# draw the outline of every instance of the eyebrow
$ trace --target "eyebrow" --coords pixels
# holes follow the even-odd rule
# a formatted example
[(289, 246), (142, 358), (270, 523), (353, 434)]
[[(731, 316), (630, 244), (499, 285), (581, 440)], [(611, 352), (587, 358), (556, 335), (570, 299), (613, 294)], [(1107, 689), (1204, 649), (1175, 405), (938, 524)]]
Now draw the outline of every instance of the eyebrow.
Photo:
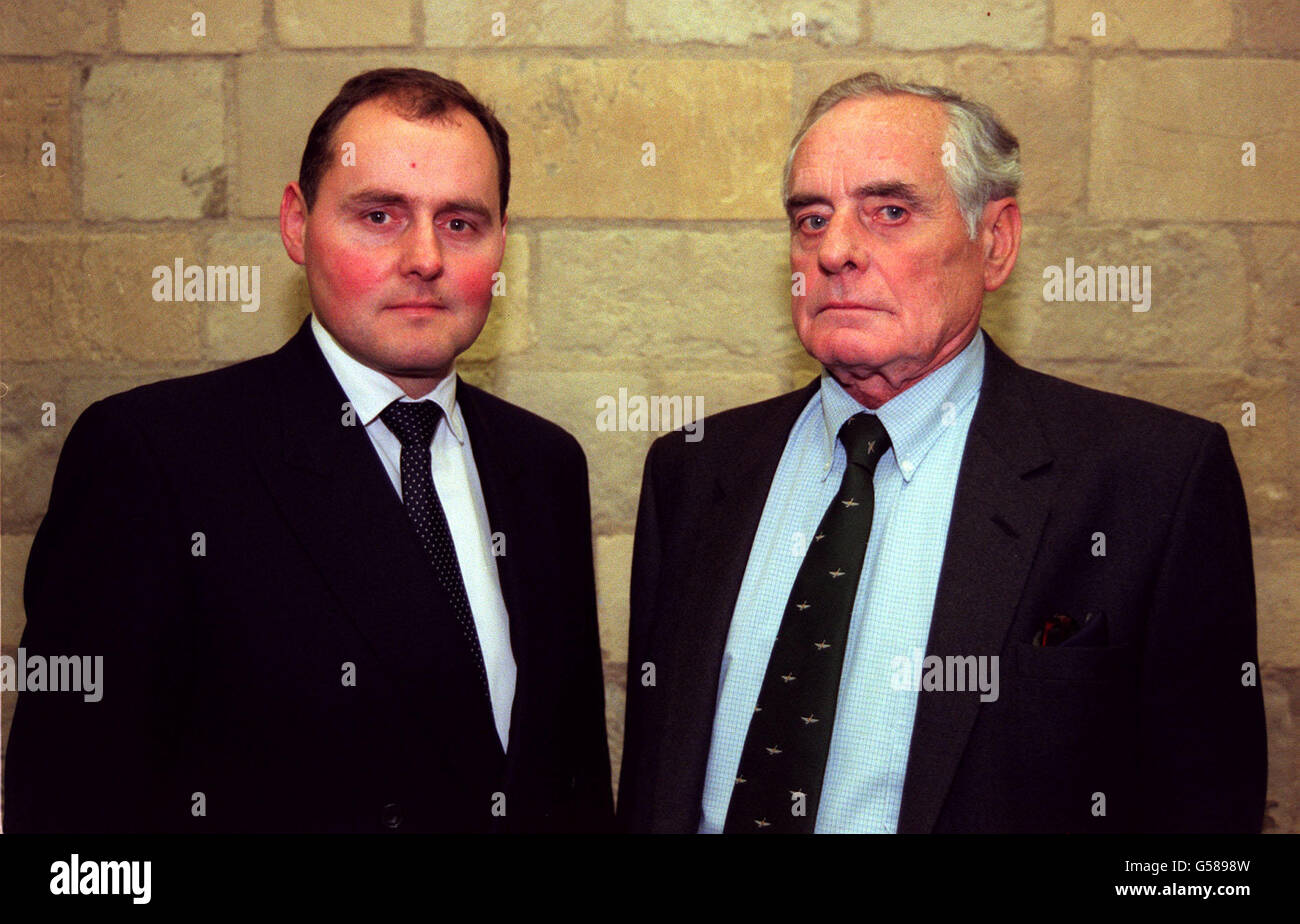
[[(902, 181), (890, 180), (861, 185), (853, 190), (851, 196), (855, 199), (879, 198), (898, 199), (917, 211), (929, 211), (929, 200), (913, 185)], [(794, 194), (786, 198), (785, 206), (787, 214), (792, 217), (796, 210), (811, 205), (831, 205), (830, 200), (826, 197), (818, 195), (802, 195)]]
[[(378, 189), (363, 189), (347, 196), (342, 201), (343, 206), (350, 209), (363, 205), (407, 205), (410, 201), (409, 197), (388, 190)], [(439, 213), (456, 211), (469, 213), (490, 220), (493, 214), (492, 210), (482, 200), (475, 198), (467, 198), (447, 201), (439, 205)]]

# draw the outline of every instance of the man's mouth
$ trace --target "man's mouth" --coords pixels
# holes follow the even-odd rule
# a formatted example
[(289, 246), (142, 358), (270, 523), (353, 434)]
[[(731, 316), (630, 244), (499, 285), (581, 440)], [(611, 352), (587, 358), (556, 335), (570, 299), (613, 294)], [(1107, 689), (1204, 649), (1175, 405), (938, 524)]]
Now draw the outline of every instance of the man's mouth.
[(860, 302), (838, 300), (825, 303), (820, 307), (819, 311), (832, 310), (875, 311), (883, 311), (887, 309), (874, 305)]
[(424, 300), (415, 300), (391, 304), (386, 307), (390, 310), (405, 310), (409, 311), (424, 310), (445, 310), (445, 306), (437, 302)]

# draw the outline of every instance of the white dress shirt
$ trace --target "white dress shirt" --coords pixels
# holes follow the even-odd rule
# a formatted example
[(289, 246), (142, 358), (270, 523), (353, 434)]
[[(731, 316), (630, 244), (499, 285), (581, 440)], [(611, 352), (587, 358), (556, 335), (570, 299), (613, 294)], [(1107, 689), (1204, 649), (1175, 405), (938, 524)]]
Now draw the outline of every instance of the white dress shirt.
[(435, 401), (444, 412), (431, 444), (432, 477), (449, 526), (484, 661), (496, 728), (503, 748), (507, 748), (517, 671), (510, 643), (509, 620), (492, 549), (492, 539), (486, 507), (469, 437), (456, 397), (457, 376), (453, 370), (428, 394), (412, 399), (395, 382), (351, 357), (313, 315), (311, 319), (311, 331), (385, 468), (395, 491), (401, 496), (400, 467), (400, 442), (378, 415), (394, 401)]

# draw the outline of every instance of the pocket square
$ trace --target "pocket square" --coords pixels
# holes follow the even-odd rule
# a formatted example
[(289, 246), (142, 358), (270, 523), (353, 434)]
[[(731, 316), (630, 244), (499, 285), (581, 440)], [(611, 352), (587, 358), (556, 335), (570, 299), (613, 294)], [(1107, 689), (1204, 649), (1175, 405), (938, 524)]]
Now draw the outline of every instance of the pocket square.
[(1057, 647), (1065, 645), (1078, 645), (1085, 641), (1091, 644), (1105, 644), (1105, 620), (1101, 613), (1090, 611), (1078, 619), (1064, 613), (1056, 613), (1046, 619), (1042, 627), (1035, 632), (1032, 641), (1034, 647)]

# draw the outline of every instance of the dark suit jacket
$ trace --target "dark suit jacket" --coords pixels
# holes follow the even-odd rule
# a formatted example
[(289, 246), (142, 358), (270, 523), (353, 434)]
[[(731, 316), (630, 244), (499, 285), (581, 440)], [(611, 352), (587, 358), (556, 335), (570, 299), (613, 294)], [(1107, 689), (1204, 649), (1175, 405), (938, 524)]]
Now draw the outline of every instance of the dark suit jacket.
[[(578, 443), (558, 427), (463, 383), (457, 387), (493, 531), (505, 534), (505, 555), (497, 560), (518, 672), (508, 752), (503, 754), (487, 701), (455, 617), (363, 426), (344, 426), (346, 397), (305, 326), (277, 353), (203, 375), (151, 385), (100, 401), (81, 415), (63, 447), (47, 514), (34, 541), (26, 577), (26, 654), (104, 655), (102, 702), (86, 703), (80, 694), (26, 693), (19, 696), (6, 763), (6, 828), (10, 831), (507, 831), (603, 829), (613, 824), (585, 460)], [(206, 816), (194, 816), (195, 792), (206, 800)], [(343, 685), (346, 665), (352, 665), (356, 685)], [(192, 554), (201, 531), (206, 554)]]
[[(1019, 367), (987, 338), (985, 376), (963, 455), (926, 654), (999, 656), (1000, 696), (981, 703), (978, 693), (920, 692), (897, 830), (907, 832), (980, 832), (1255, 831), (1261, 827), (1266, 773), (1264, 722), (1260, 686), (1243, 684), (1243, 663), (1256, 663), (1255, 606), (1249, 530), (1241, 485), (1222, 426), (1139, 401), (1087, 389)], [(634, 553), (626, 731), (619, 804), (620, 823), (632, 831), (688, 832), (697, 830), (724, 644), (758, 522), (788, 434), (817, 385), (708, 418), (703, 441), (688, 444), (678, 432), (657, 440), (646, 462)], [(1060, 646), (1034, 647), (1030, 639), (1058, 612), (1087, 625)], [(1105, 557), (1091, 555), (1096, 532), (1105, 533)]]

